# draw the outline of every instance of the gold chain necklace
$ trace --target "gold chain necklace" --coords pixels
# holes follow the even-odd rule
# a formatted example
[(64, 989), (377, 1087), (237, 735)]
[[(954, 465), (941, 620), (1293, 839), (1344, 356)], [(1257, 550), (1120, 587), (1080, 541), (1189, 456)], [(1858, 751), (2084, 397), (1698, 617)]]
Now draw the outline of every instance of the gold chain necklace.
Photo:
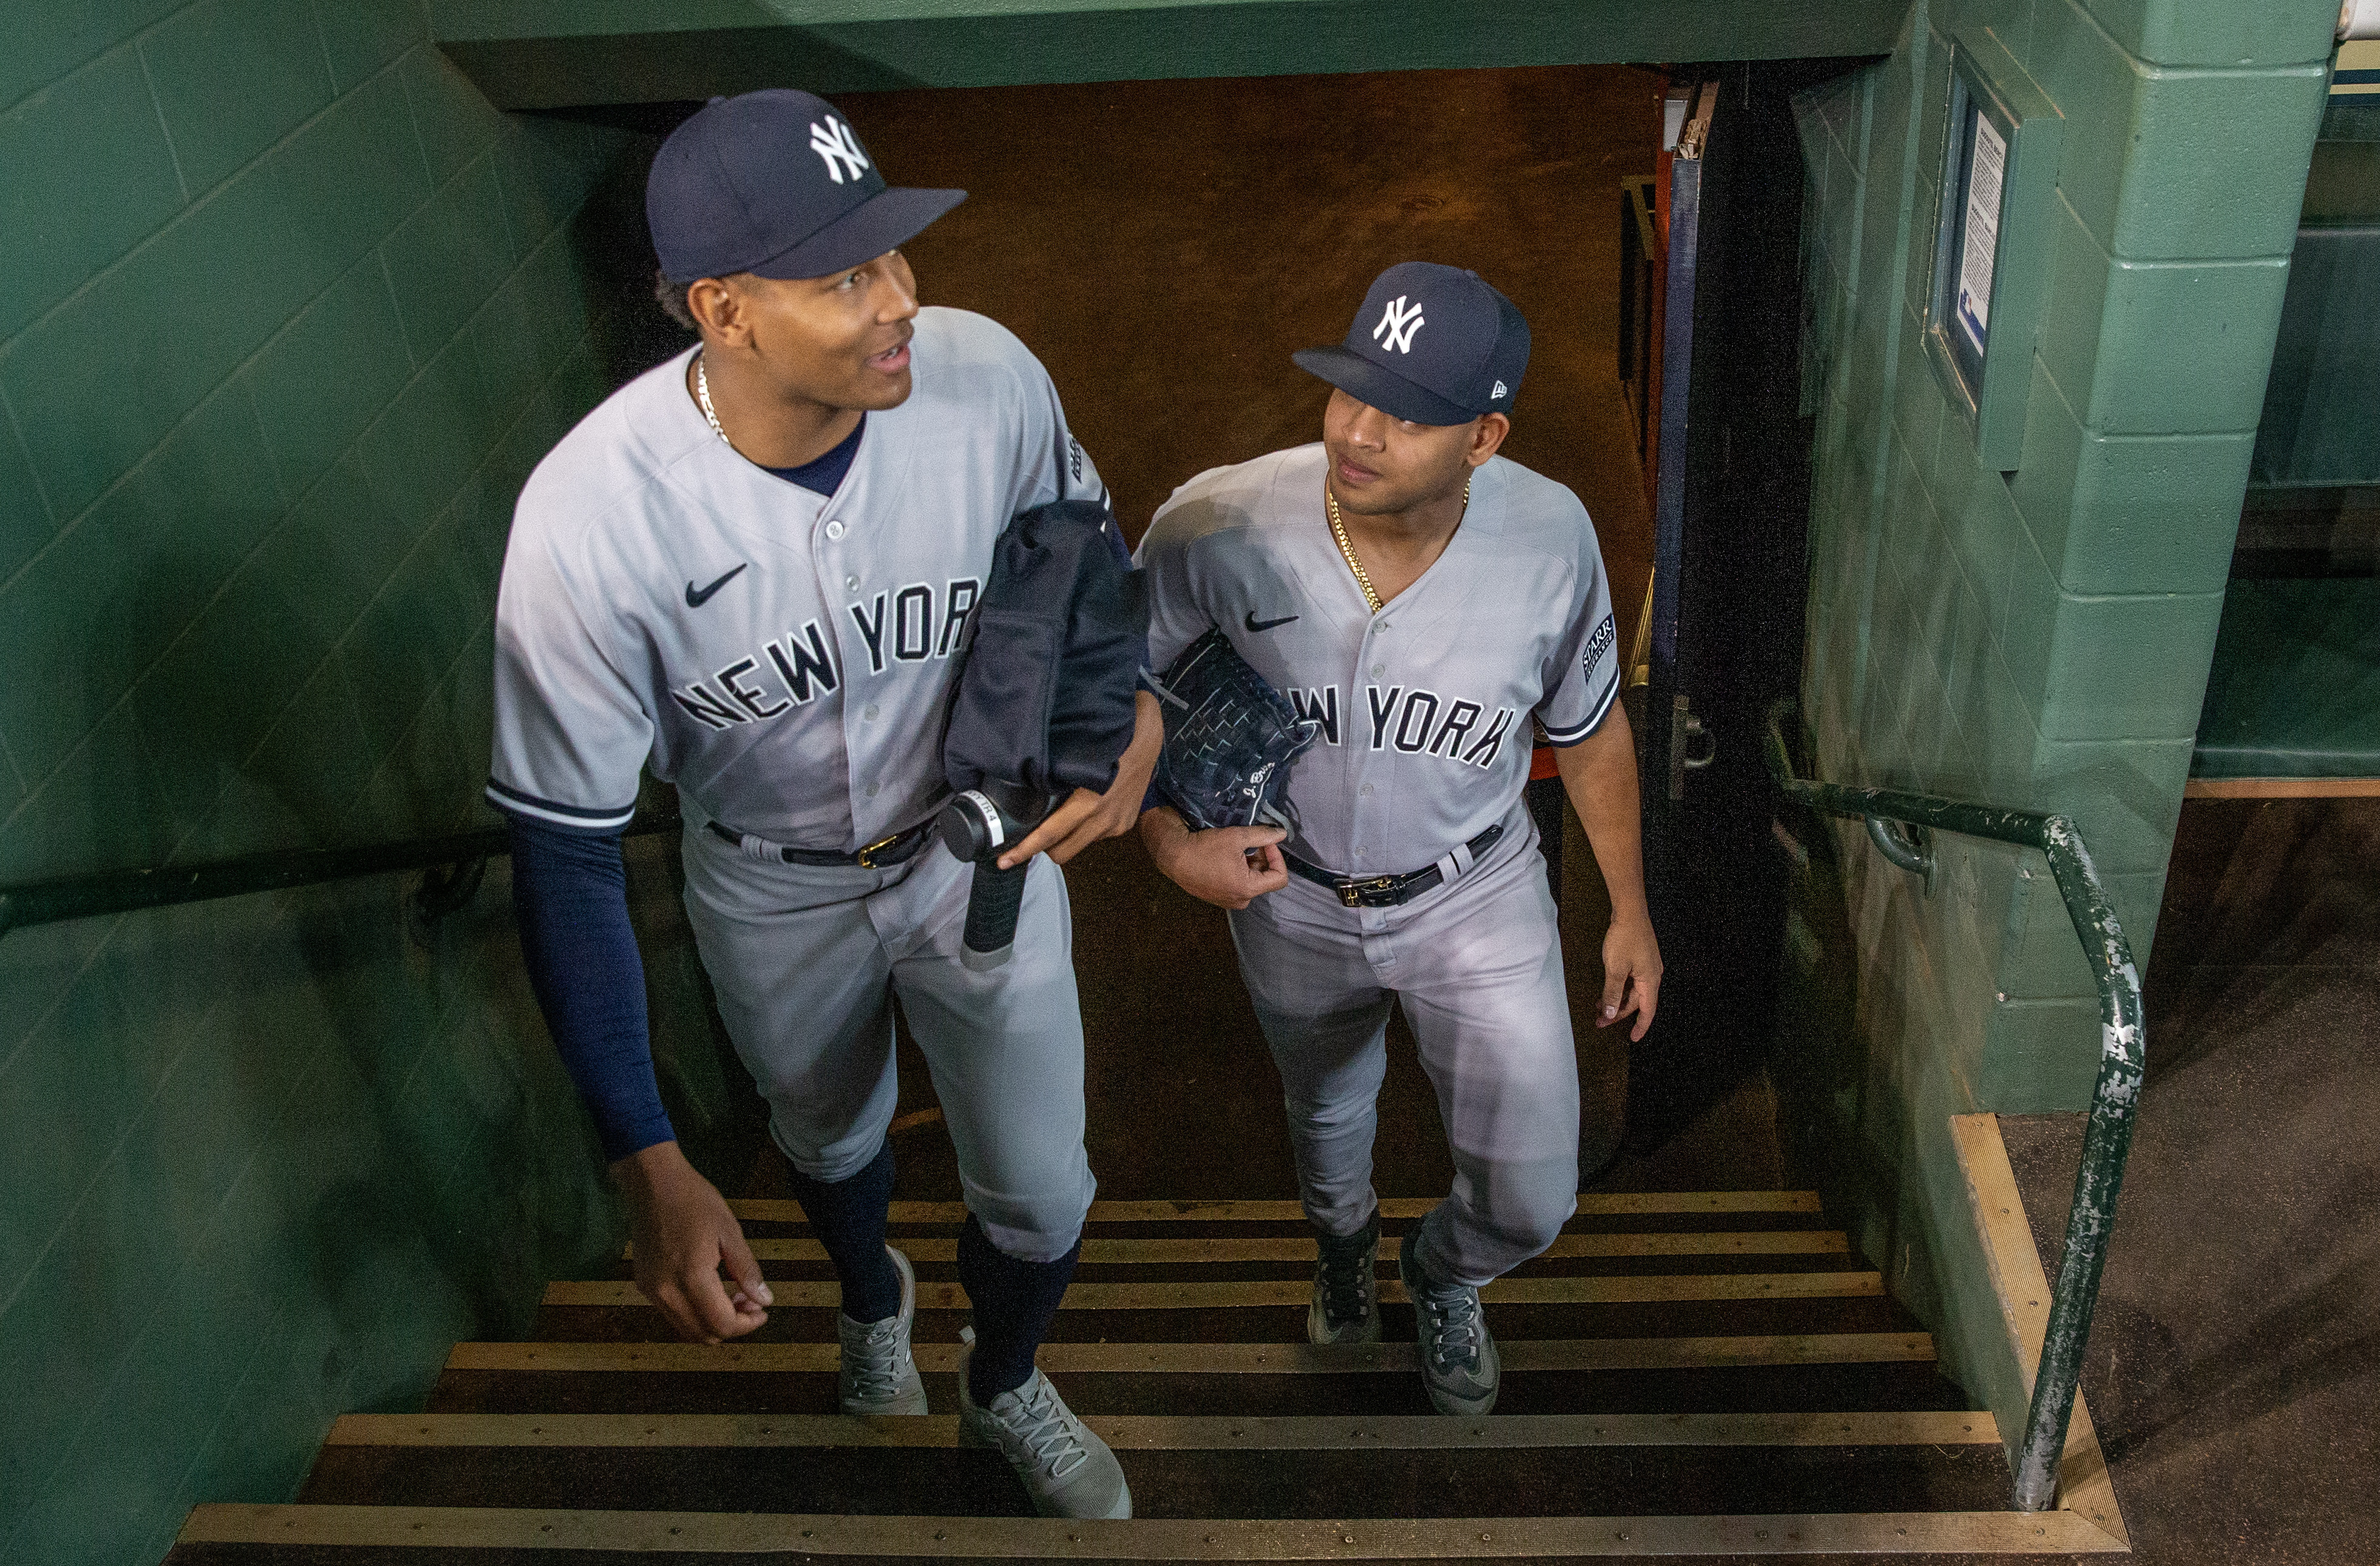
[[(1385, 601), (1378, 593), (1355, 553), (1342, 520), (1335, 494), (1326, 480), (1326, 500), (1329, 517), (1338, 547), (1358, 583), (1372, 613), (1377, 613), (1385, 607)], [(1463, 513), (1466, 514), (1471, 487), (1471, 476), (1466, 476), (1462, 503)]]
[(734, 444), (725, 432), (715, 412), (709, 392), (707, 381), (707, 370), (703, 362), (703, 356), (698, 353), (696, 359), (696, 395), (699, 408), (716, 435), (734, 450)]

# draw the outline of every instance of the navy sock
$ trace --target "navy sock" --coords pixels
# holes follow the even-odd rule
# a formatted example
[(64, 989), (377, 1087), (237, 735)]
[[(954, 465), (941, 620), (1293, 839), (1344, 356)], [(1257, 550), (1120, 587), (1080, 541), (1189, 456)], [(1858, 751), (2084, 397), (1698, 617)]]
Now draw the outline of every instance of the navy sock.
[(886, 1253), (887, 1208), (894, 1183), (893, 1153), (888, 1140), (868, 1165), (841, 1182), (823, 1183), (791, 1170), (791, 1184), (811, 1228), (834, 1266), (842, 1287), (842, 1313), (856, 1322), (872, 1323), (894, 1316), (900, 1307), (901, 1281)]
[(988, 1407), (995, 1397), (1024, 1385), (1032, 1376), (1035, 1354), (1072, 1278), (1081, 1251), (1080, 1238), (1062, 1258), (1040, 1263), (1019, 1260), (1002, 1252), (986, 1237), (972, 1214), (964, 1227), (957, 1247), (958, 1274), (971, 1306), (976, 1339), (968, 1364), (968, 1392), (977, 1407)]

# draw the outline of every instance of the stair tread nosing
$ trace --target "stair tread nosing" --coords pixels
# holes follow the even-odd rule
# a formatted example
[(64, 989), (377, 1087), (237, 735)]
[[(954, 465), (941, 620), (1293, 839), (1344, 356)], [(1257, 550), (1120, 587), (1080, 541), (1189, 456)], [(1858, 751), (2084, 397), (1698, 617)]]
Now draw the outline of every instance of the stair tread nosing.
[(1507, 1559), (1535, 1556), (2119, 1551), (2128, 1548), (2074, 1511), (1929, 1511), (1740, 1515), (1420, 1519), (1144, 1519), (1118, 1522), (1053, 1519), (222, 1503), (195, 1507), (177, 1542), (552, 1550), (604, 1549), (686, 1553), (792, 1550), (823, 1556), (918, 1556), (1040, 1560), (1260, 1560)]
[[(1548, 1305), (1858, 1297), (1881, 1297), (1881, 1276), (1876, 1272), (1806, 1272), (1509, 1277), (1497, 1280), (1479, 1292), (1487, 1305)], [(1076, 1310), (1162, 1310), (1307, 1305), (1313, 1286), (1308, 1279), (1222, 1281), (1074, 1282), (1062, 1300), (1062, 1308)], [(559, 1281), (549, 1284), (541, 1302), (549, 1307), (652, 1308), (633, 1281)], [(840, 1285), (832, 1281), (771, 1281), (773, 1305), (783, 1309), (838, 1307), (841, 1302)], [(919, 1281), (916, 1286), (916, 1308), (921, 1311), (965, 1311), (970, 1305), (961, 1284), (948, 1281)], [(1410, 1303), (1402, 1281), (1381, 1281), (1378, 1298), (1388, 1305)]]
[[(1937, 1357), (1932, 1337), (1924, 1331), (1723, 1337), (1499, 1341), (1500, 1354), (1507, 1372), (1930, 1361)], [(544, 1342), (457, 1342), (447, 1360), (448, 1370), (618, 1372), (833, 1372), (839, 1362), (839, 1348), (830, 1343)], [(1039, 1364), (1051, 1373), (1228, 1374), (1329, 1374), (1409, 1372), (1417, 1368), (1412, 1342), (1321, 1346), (1299, 1343), (1050, 1343), (1039, 1350)], [(959, 1368), (962, 1344), (917, 1343), (913, 1353), (921, 1372), (954, 1372)]]
[[(1950, 1411), (1633, 1414), (1523, 1414), (1464, 1419), (1439, 1415), (1289, 1416), (1085, 1415), (1085, 1422), (1114, 1449), (1156, 1451), (1445, 1450), (1642, 1445), (1718, 1446), (1833, 1446), (1998, 1444), (2001, 1438), (1989, 1410)], [(848, 1415), (719, 1414), (439, 1414), (345, 1415), (334, 1423), (326, 1446), (747, 1447), (952, 1447), (959, 1442), (955, 1415), (856, 1417)]]

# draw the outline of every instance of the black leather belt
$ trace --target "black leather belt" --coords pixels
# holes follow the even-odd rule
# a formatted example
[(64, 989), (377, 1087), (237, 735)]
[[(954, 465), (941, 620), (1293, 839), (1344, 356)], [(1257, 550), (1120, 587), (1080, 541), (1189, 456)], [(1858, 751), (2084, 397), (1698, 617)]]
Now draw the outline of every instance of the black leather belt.
[(1501, 824), (1492, 825), (1454, 852), (1423, 868), (1403, 874), (1357, 878), (1342, 876), (1283, 852), (1283, 859), (1293, 874), (1332, 891), (1345, 907), (1380, 907), (1399, 905), (1440, 885), (1451, 877), (1467, 871), (1501, 837)]
[(852, 853), (790, 847), (735, 832), (714, 820), (706, 823), (710, 832), (755, 858), (811, 866), (855, 866), (869, 869), (899, 864), (915, 856), (933, 835), (934, 820), (930, 819), (868, 844)]

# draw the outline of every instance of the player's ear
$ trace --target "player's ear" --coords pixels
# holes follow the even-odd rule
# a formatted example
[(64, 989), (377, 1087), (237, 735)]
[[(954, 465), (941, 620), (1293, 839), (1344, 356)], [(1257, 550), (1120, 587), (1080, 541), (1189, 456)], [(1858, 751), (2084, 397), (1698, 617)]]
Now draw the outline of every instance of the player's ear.
[(741, 298), (726, 282), (719, 278), (702, 278), (687, 285), (686, 305), (706, 338), (726, 344), (739, 343), (750, 334)]
[(1502, 413), (1491, 412), (1479, 417), (1473, 427), (1466, 460), (1474, 467), (1480, 466), (1495, 455), (1510, 431), (1510, 419)]

